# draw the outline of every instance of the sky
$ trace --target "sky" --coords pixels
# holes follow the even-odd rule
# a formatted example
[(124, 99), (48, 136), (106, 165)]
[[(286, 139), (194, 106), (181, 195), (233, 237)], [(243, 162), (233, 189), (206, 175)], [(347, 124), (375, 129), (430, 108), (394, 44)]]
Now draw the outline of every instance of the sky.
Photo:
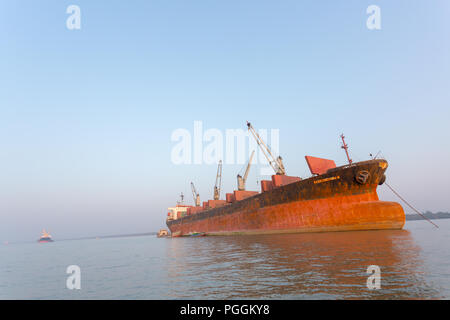
[[(202, 200), (212, 199), (217, 164), (174, 164), (170, 156), (175, 144), (170, 138), (176, 129), (194, 130), (194, 121), (201, 121), (204, 129), (246, 129), (245, 120), (251, 121), (256, 128), (279, 129), (279, 149), (289, 175), (305, 177), (310, 175), (303, 156), (309, 155), (333, 159), (339, 165), (347, 163), (338, 135), (345, 133), (353, 160), (362, 161), (379, 152), (389, 163), (386, 180), (405, 198), (421, 211), (450, 211), (449, 193), (450, 187), (450, 1), (383, 1), (217, 0), (112, 1), (58, 0), (34, 1), (0, 0), (0, 241), (34, 241), (45, 227), (55, 239), (88, 236), (156, 231), (164, 226), (168, 207), (174, 205), (181, 191), (191, 203), (190, 181), (194, 181)], [(222, 194), (236, 189), (236, 176), (244, 164), (224, 164)], [(380, 6), (381, 30), (369, 30), (366, 25), (368, 5)], [(70, 4), (80, 7), (81, 28), (70, 30), (66, 25)], [(252, 168), (248, 180), (247, 189), (258, 190), (259, 170)], [(382, 200), (398, 201), (385, 185), (377, 190)]]

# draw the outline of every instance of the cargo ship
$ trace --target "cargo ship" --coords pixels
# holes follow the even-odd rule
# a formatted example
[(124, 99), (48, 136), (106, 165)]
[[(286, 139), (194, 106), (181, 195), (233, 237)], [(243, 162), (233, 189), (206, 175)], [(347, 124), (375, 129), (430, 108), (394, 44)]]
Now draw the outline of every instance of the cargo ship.
[(38, 240), (39, 243), (54, 242), (54, 241), (49, 233), (45, 231), (45, 228), (42, 232), (41, 236)]
[(337, 167), (333, 160), (309, 156), (304, 156), (312, 175), (305, 179), (287, 175), (281, 157), (275, 158), (251, 124), (247, 122), (248, 129), (255, 138), (261, 150), (276, 173), (271, 176), (271, 180), (264, 180), (260, 182), (261, 191), (245, 191), (245, 182), (251, 162), (250, 158), (244, 177), (238, 176), (238, 190), (226, 194), (226, 200), (219, 200), (221, 176), (221, 161), (219, 165), (214, 190), (214, 200), (205, 201), (200, 207), (199, 196), (191, 182), (195, 202), (194, 206), (184, 205), (181, 200), (175, 207), (169, 208), (166, 223), (173, 236), (187, 236), (195, 234), (212, 235), (261, 234), (280, 233), (324, 232), (366, 230), (402, 229), (405, 222), (405, 214), (401, 205), (395, 202), (380, 201), (377, 192), (377, 187), (385, 182), (388, 163), (385, 159), (372, 159), (355, 163), (350, 159), (347, 145), (342, 134), (342, 147), (346, 152), (348, 163)]

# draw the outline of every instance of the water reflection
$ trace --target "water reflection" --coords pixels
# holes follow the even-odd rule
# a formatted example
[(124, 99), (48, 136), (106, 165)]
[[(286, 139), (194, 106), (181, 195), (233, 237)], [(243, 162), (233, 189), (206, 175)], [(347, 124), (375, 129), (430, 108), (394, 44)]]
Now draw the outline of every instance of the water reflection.
[[(440, 298), (439, 292), (427, 283), (424, 276), (424, 264), (420, 255), (420, 249), (415, 244), (408, 230), (390, 230), (386, 231), (375, 231), (272, 235), (190, 238), (175, 238), (167, 241), (167, 272), (169, 280), (166, 298), (221, 299), (245, 298), (266, 299), (393, 299)], [(366, 270), (369, 265), (378, 265), (381, 269), (381, 290), (369, 290), (366, 286), (367, 277)]]

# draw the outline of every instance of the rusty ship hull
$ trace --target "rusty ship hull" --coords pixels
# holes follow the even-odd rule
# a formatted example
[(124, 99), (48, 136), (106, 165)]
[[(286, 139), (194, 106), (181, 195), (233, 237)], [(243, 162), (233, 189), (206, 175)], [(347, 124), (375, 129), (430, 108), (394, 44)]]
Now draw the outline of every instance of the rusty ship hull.
[(404, 228), (405, 216), (402, 206), (395, 202), (380, 201), (377, 194), (377, 187), (384, 182), (386, 170), (388, 166), (387, 161), (380, 159), (376, 159), (330, 169), (325, 173), (259, 193), (248, 198), (218, 207), (204, 210), (193, 215), (186, 216), (179, 219), (165, 221), (173, 236), (182, 236), (200, 232), (209, 235), (257, 234), (276, 233), (327, 232), (334, 231), (398, 229)]

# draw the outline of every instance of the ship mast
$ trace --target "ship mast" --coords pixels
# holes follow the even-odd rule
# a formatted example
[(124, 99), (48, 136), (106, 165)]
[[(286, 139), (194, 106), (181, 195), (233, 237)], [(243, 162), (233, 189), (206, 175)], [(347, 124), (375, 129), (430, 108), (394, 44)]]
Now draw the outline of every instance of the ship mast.
[(348, 161), (350, 165), (351, 165), (353, 161), (352, 160), (349, 156), (348, 150), (348, 146), (345, 141), (345, 137), (344, 134), (340, 134), (342, 135), (340, 136), (342, 140), (343, 144), (342, 144), (341, 148), (345, 150)]
[(182, 192), (180, 195), (180, 199), (182, 200), (178, 201), (177, 202), (178, 205), (182, 205), (183, 203), (184, 198), (184, 194)]
[(215, 184), (214, 189), (214, 200), (219, 200), (220, 196), (221, 187), (222, 173), (222, 160), (219, 161), (219, 162), (217, 171)]
[(255, 130), (251, 124), (247, 121), (248, 130), (251, 132), (259, 146), (260, 146), (261, 150), (269, 163), (277, 175), (284, 175), (286, 174), (284, 166), (282, 160), (282, 159), (279, 155), (276, 159), (275, 157), (272, 153), (270, 149), (264, 142), (262, 139)]

